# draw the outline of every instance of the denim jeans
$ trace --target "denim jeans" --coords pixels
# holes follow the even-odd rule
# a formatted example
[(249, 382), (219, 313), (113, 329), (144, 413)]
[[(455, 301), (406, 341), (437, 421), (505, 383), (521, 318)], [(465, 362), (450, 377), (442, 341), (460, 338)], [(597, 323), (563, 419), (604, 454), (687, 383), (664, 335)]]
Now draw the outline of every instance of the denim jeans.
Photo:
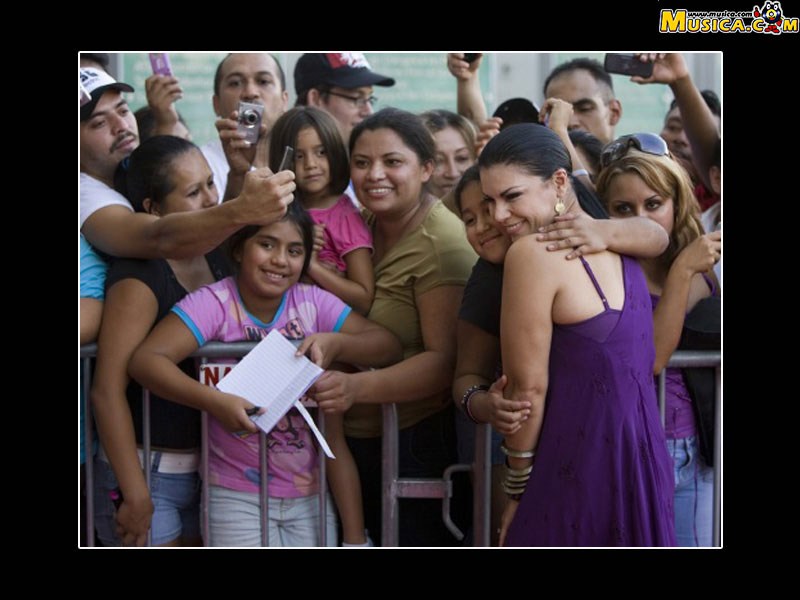
[[(199, 509), (201, 481), (197, 473), (171, 474), (156, 472), (153, 464), (151, 471), (151, 497), (154, 507), (151, 526), (151, 538), (153, 546), (163, 545), (180, 537), (189, 539), (200, 537), (200, 524)], [(116, 510), (110, 498), (110, 492), (118, 487), (118, 483), (110, 464), (98, 458), (94, 458), (94, 487), (95, 527), (99, 538), (104, 546), (118, 546), (122, 543), (116, 533)]]
[(706, 464), (699, 451), (699, 440), (695, 435), (685, 438), (667, 440), (668, 450), (673, 459), (675, 479), (674, 505), (676, 537), (678, 546), (700, 546), (711, 547), (713, 538), (713, 468)]
[[(210, 545), (217, 547), (261, 547), (261, 519), (259, 494), (235, 490), (213, 485), (209, 487), (209, 515)], [(294, 498), (269, 498), (268, 510), (269, 518), (269, 547), (313, 547), (319, 545), (319, 495)], [(327, 512), (326, 527), (327, 546), (337, 546), (336, 514), (333, 501), (329, 493), (326, 505)]]

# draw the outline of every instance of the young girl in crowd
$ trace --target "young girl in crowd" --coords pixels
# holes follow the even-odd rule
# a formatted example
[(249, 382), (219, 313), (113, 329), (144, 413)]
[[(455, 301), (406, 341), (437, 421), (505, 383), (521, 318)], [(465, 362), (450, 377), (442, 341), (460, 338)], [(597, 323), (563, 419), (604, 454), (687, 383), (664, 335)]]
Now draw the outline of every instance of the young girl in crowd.
[[(334, 119), (323, 111), (310, 107), (297, 107), (282, 115), (273, 127), (270, 143), (271, 168), (277, 171), (286, 145), (294, 148), (294, 168), (297, 185), (296, 198), (315, 222), (315, 247), (310, 259), (308, 274), (311, 280), (363, 314), (370, 310), (374, 293), (374, 278), (371, 261), (372, 237), (360, 214), (344, 191), (349, 182), (349, 164), (346, 149)], [(361, 545), (367, 543), (361, 499), (361, 491), (357, 468), (344, 438), (342, 414), (326, 416), (326, 436), (337, 459), (329, 462), (328, 476), (342, 521), (343, 540), (346, 545)]]
[[(661, 257), (640, 261), (646, 276), (653, 308), (656, 351), (655, 374), (663, 369), (679, 342), (686, 314), (701, 300), (718, 292), (712, 269), (721, 256), (721, 232), (715, 231), (704, 235), (699, 219), (699, 209), (688, 174), (669, 154), (666, 143), (654, 134), (637, 134), (620, 138), (603, 150), (603, 168), (597, 180), (597, 188), (612, 217), (646, 216), (661, 225), (670, 234), (670, 245)], [(666, 431), (668, 446), (674, 462), (675, 492), (675, 520), (677, 541), (680, 546), (710, 546), (712, 542), (713, 469), (702, 459), (696, 407), (689, 394), (680, 369), (668, 369), (666, 378)]]
[[(259, 437), (255, 426), (245, 412), (253, 406), (243, 399), (201, 384), (181, 371), (176, 364), (208, 341), (228, 342), (260, 339), (276, 328), (289, 339), (302, 340), (297, 353), (309, 352), (316, 363), (326, 369), (334, 360), (367, 366), (384, 366), (402, 358), (399, 343), (391, 333), (354, 312), (337, 297), (313, 285), (298, 283), (313, 258), (313, 225), (307, 214), (294, 203), (282, 220), (266, 226), (247, 226), (229, 238), (229, 252), (237, 267), (237, 275), (201, 289), (183, 299), (142, 344), (130, 364), (131, 374), (150, 389), (179, 403), (209, 412), (210, 544), (217, 546), (256, 546), (260, 544), (259, 474)], [(273, 546), (312, 546), (318, 543), (319, 504), (316, 496), (319, 484), (318, 457), (313, 437), (303, 418), (292, 408), (269, 435), (269, 540)], [(335, 518), (327, 514), (328, 538), (335, 545)]]
[[(153, 394), (150, 398), (151, 420), (151, 491), (147, 488), (141, 462), (142, 430), (142, 389), (128, 379), (128, 362), (134, 351), (155, 324), (187, 293), (225, 277), (230, 270), (222, 252), (216, 250), (204, 256), (180, 259), (116, 259), (108, 273), (104, 314), (98, 341), (97, 367), (91, 395), (102, 448), (95, 461), (95, 499), (97, 531), (103, 545), (144, 544), (152, 522), (152, 545), (200, 545), (199, 499), (200, 415), (198, 411), (169, 402)], [(136, 210), (162, 216), (179, 212), (200, 210), (217, 205), (218, 196), (208, 164), (197, 146), (183, 139), (170, 136), (156, 136), (145, 141), (131, 154), (129, 168), (120, 188)], [(193, 360), (186, 360), (178, 368), (196, 377)], [(110, 493), (122, 492), (122, 501), (115, 512)]]
[(349, 168), (348, 155), (335, 121), (325, 112), (312, 107), (296, 107), (281, 116), (276, 122), (271, 133), (270, 148), (270, 167), (274, 172), (278, 170), (286, 145), (294, 148), (293, 169), (296, 175), (296, 198), (308, 212), (316, 225), (316, 245), (309, 264), (308, 274), (315, 284), (332, 293), (362, 314), (366, 314), (371, 307), (374, 294), (374, 277), (371, 263), (372, 237), (359, 212), (344, 192), (349, 182)]

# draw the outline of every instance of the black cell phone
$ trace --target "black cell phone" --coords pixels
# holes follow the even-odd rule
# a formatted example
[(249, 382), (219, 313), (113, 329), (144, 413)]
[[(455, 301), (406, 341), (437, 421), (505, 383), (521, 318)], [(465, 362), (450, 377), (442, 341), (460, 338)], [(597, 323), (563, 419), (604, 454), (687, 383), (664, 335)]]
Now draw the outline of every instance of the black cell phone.
[(480, 55), (479, 53), (464, 53), (464, 59), (467, 63), (471, 63), (478, 59)]
[(639, 76), (645, 78), (652, 76), (653, 70), (653, 62), (643, 63), (632, 54), (621, 54), (609, 53), (605, 55), (604, 66), (606, 72), (631, 76)]
[(279, 168), (279, 172), (285, 170), (289, 169), (293, 164), (294, 155), (294, 151), (292, 147), (287, 145), (285, 148), (284, 152)]

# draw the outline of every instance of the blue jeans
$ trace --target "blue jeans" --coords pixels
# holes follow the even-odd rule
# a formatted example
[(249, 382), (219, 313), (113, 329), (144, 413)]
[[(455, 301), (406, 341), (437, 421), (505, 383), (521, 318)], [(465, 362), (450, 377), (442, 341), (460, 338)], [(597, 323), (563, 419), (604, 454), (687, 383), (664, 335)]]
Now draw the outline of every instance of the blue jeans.
[[(151, 526), (151, 540), (153, 546), (162, 545), (181, 537), (186, 539), (199, 538), (201, 534), (199, 513), (200, 487), (201, 482), (197, 473), (177, 474), (159, 473), (151, 470), (151, 497), (154, 507)], [(110, 492), (118, 487), (118, 483), (110, 464), (96, 457), (94, 463), (94, 492), (95, 526), (98, 537), (104, 546), (121, 546), (121, 541), (116, 533), (116, 510), (110, 498)]]
[(667, 446), (674, 463), (675, 482), (674, 503), (676, 537), (678, 546), (700, 546), (711, 547), (713, 538), (713, 468), (706, 464), (699, 451), (699, 440), (695, 435), (685, 438), (667, 440)]
[[(235, 490), (211, 485), (209, 489), (209, 515), (210, 545), (217, 547), (261, 547), (261, 518), (259, 494)], [(270, 497), (268, 506), (269, 522), (269, 547), (314, 547), (319, 545), (319, 495), (314, 495), (295, 498), (280, 498)], [(337, 546), (337, 529), (334, 503), (329, 493), (327, 500), (326, 537), (328, 546)]]

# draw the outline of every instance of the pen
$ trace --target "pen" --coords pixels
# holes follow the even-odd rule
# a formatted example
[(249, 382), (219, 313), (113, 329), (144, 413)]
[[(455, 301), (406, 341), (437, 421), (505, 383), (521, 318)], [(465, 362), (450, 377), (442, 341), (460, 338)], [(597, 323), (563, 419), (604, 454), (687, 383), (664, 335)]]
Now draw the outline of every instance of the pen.
[(250, 408), (245, 411), (248, 416), (252, 416), (256, 415), (260, 408), (261, 407), (255, 406), (251, 408)]

